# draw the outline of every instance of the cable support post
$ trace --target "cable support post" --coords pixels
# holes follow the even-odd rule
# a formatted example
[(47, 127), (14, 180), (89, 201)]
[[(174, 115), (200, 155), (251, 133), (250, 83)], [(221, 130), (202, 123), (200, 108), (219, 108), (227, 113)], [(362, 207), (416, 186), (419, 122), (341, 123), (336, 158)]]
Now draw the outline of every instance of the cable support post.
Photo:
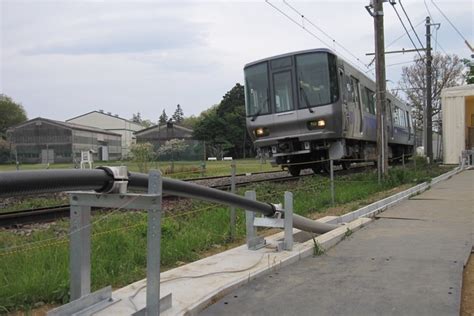
[(162, 197), (162, 178), (159, 171), (150, 171), (148, 178), (148, 194), (135, 194), (127, 193), (128, 174), (125, 166), (119, 167), (101, 167), (112, 180), (100, 192), (82, 191), (69, 191), (71, 209), (70, 244), (70, 279), (71, 301), (48, 312), (50, 316), (67, 315), (85, 312), (93, 313), (117, 302), (112, 296), (112, 289), (110, 285), (95, 292), (91, 293), (91, 232), (90, 213), (91, 207), (109, 207), (113, 205), (121, 205), (120, 208), (133, 209), (148, 209), (147, 248), (147, 283), (146, 306), (133, 315), (158, 315), (162, 311), (171, 307), (171, 293), (162, 298), (160, 296), (160, 257)]
[[(266, 216), (256, 217), (254, 212), (246, 211), (246, 231), (247, 246), (249, 250), (257, 250), (267, 245), (267, 241), (262, 237), (257, 235), (257, 227), (274, 228), (279, 228), (284, 230), (284, 238), (283, 242), (278, 242), (276, 246), (277, 251), (288, 250), (286, 251), (291, 251), (293, 247), (293, 195), (291, 192), (285, 191), (284, 196), (284, 205), (280, 204), (272, 204), (276, 212), (271, 216)], [(256, 199), (256, 195), (255, 191), (247, 191), (245, 196), (250, 199)]]

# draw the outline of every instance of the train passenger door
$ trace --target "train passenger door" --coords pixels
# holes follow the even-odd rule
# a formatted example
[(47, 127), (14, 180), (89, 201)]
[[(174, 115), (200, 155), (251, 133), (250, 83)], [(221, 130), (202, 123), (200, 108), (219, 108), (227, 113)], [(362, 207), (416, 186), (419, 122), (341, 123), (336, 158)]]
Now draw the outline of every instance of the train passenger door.
[(387, 126), (388, 130), (387, 134), (389, 138), (389, 141), (394, 139), (393, 131), (394, 127), (392, 107), (391, 101), (388, 99), (385, 101), (387, 102), (386, 115)]
[(354, 90), (352, 82), (350, 75), (346, 73), (344, 76), (344, 81), (346, 97), (345, 112), (344, 129), (347, 133), (346, 136), (352, 138), (355, 133), (354, 127), (355, 123), (355, 105), (353, 101), (354, 97)]
[(351, 76), (351, 79), (354, 93), (353, 94), (353, 101), (355, 104), (355, 110), (356, 116), (355, 123), (355, 127), (354, 131), (360, 133), (358, 134), (363, 134), (364, 129), (363, 122), (363, 115), (361, 102), (360, 91), (360, 87), (358, 79), (355, 78)]
[(294, 79), (294, 74), (292, 70), (288, 69), (272, 73), (272, 80), (273, 88), (272, 99), (274, 106), (274, 125), (279, 128), (274, 128), (273, 135), (277, 136), (275, 133), (282, 134), (278, 136), (299, 134), (300, 130), (299, 125), (294, 123), (297, 122), (297, 115), (295, 97), (293, 86)]

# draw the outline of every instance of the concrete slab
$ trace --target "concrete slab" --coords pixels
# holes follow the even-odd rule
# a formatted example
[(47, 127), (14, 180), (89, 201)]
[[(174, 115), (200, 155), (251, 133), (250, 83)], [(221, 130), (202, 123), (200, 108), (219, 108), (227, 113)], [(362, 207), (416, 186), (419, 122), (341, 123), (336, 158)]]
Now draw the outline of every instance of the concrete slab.
[[(172, 308), (165, 311), (161, 315), (189, 315), (196, 314), (207, 306), (219, 300), (222, 296), (260, 276), (267, 274), (309, 256), (313, 254), (314, 244), (310, 234), (293, 229), (295, 241), (292, 251), (275, 252), (277, 241), (284, 239), (282, 232), (266, 238), (270, 246), (254, 251), (248, 250), (246, 245), (241, 246), (165, 272), (161, 274), (161, 298), (172, 292)], [(114, 292), (113, 296), (118, 302), (93, 315), (130, 315), (145, 306), (146, 298), (146, 278)], [(315, 237), (316, 242), (324, 249), (328, 249), (344, 238), (348, 229), (355, 231), (372, 220), (363, 217), (325, 234)], [(336, 219), (332, 215), (318, 220), (322, 222), (326, 222)]]
[(433, 186), (427, 191), (401, 203), (379, 215), (380, 219), (347, 238), (322, 256), (307, 258), (264, 277), (259, 278), (226, 296), (204, 311), (203, 315), (393, 315), (459, 315), (462, 271), (473, 245), (474, 213), (474, 171), (463, 172)]

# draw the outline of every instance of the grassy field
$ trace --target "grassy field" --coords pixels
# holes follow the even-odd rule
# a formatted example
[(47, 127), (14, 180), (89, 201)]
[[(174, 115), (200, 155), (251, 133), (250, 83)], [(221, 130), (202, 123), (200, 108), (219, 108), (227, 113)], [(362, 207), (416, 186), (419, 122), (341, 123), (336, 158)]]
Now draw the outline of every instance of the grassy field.
[[(201, 175), (206, 176), (230, 175), (231, 169), (231, 161), (206, 161), (205, 166), (204, 173), (202, 173), (202, 162), (198, 161), (177, 161), (173, 163), (166, 161), (162, 162), (158, 161), (151, 161), (146, 164), (146, 170), (151, 169), (159, 169), (164, 175), (180, 179), (201, 177)], [(265, 171), (276, 171), (280, 169), (279, 167), (272, 167), (269, 162), (264, 162), (254, 159), (241, 159), (235, 161), (237, 173), (251, 173)], [(18, 170), (65, 169), (74, 169), (74, 164), (50, 164), (49, 166), (44, 164), (21, 164)], [(109, 162), (98, 162), (94, 164), (94, 168), (102, 165), (107, 166), (118, 166), (122, 165), (127, 166), (129, 171), (134, 172), (142, 172), (136, 162), (130, 161), (113, 161)], [(0, 164), (0, 172), (5, 171), (16, 171), (16, 165), (12, 164)]]
[[(0, 313), (31, 308), (38, 302), (55, 304), (67, 302), (69, 281), (68, 268), (68, 220), (61, 220), (45, 228), (24, 233), (7, 230), (0, 231)], [(162, 228), (162, 247), (161, 262), (165, 270), (198, 259), (207, 253), (221, 251), (243, 241), (245, 233), (244, 212), (237, 212), (237, 241), (231, 242), (229, 238), (229, 211), (227, 207), (195, 201), (182, 202), (170, 212), (165, 212)], [(92, 289), (97, 289), (110, 284), (116, 288), (145, 277), (146, 257), (146, 212), (126, 212), (116, 211), (111, 213), (93, 215), (92, 260)], [(410, 185), (423, 182), (448, 170), (443, 168), (418, 164), (418, 168), (408, 167), (404, 169), (398, 167), (390, 169), (390, 175), (381, 186), (377, 184), (377, 176), (372, 170), (364, 173), (336, 177), (336, 204), (340, 206), (349, 205), (354, 209), (366, 203), (367, 198), (401, 185)], [(240, 189), (238, 194), (243, 194), (245, 190), (256, 190), (258, 200), (274, 203), (282, 202), (284, 191), (292, 191), (294, 195), (294, 208), (296, 213), (308, 216), (320, 214), (331, 207), (331, 201), (328, 178), (320, 176), (302, 178), (296, 182), (259, 184)]]

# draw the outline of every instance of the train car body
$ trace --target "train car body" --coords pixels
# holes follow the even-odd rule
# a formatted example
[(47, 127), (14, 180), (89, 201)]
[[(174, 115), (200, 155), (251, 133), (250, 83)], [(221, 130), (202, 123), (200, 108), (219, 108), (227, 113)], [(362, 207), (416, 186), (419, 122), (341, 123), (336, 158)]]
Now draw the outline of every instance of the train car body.
[[(318, 161), (330, 159), (346, 168), (350, 159), (376, 161), (376, 126), (375, 83), (361, 72), (328, 49), (314, 49), (276, 56), (247, 64), (244, 69), (247, 122), (247, 129), (258, 151), (262, 154), (271, 157), (272, 163), (287, 167), (293, 175), (298, 175), (301, 169), (311, 168), (316, 172), (327, 167), (327, 163), (315, 163)], [(387, 92), (387, 131), (389, 146), (389, 157), (397, 157), (411, 154), (414, 142), (414, 131), (410, 115), (410, 108)]]

